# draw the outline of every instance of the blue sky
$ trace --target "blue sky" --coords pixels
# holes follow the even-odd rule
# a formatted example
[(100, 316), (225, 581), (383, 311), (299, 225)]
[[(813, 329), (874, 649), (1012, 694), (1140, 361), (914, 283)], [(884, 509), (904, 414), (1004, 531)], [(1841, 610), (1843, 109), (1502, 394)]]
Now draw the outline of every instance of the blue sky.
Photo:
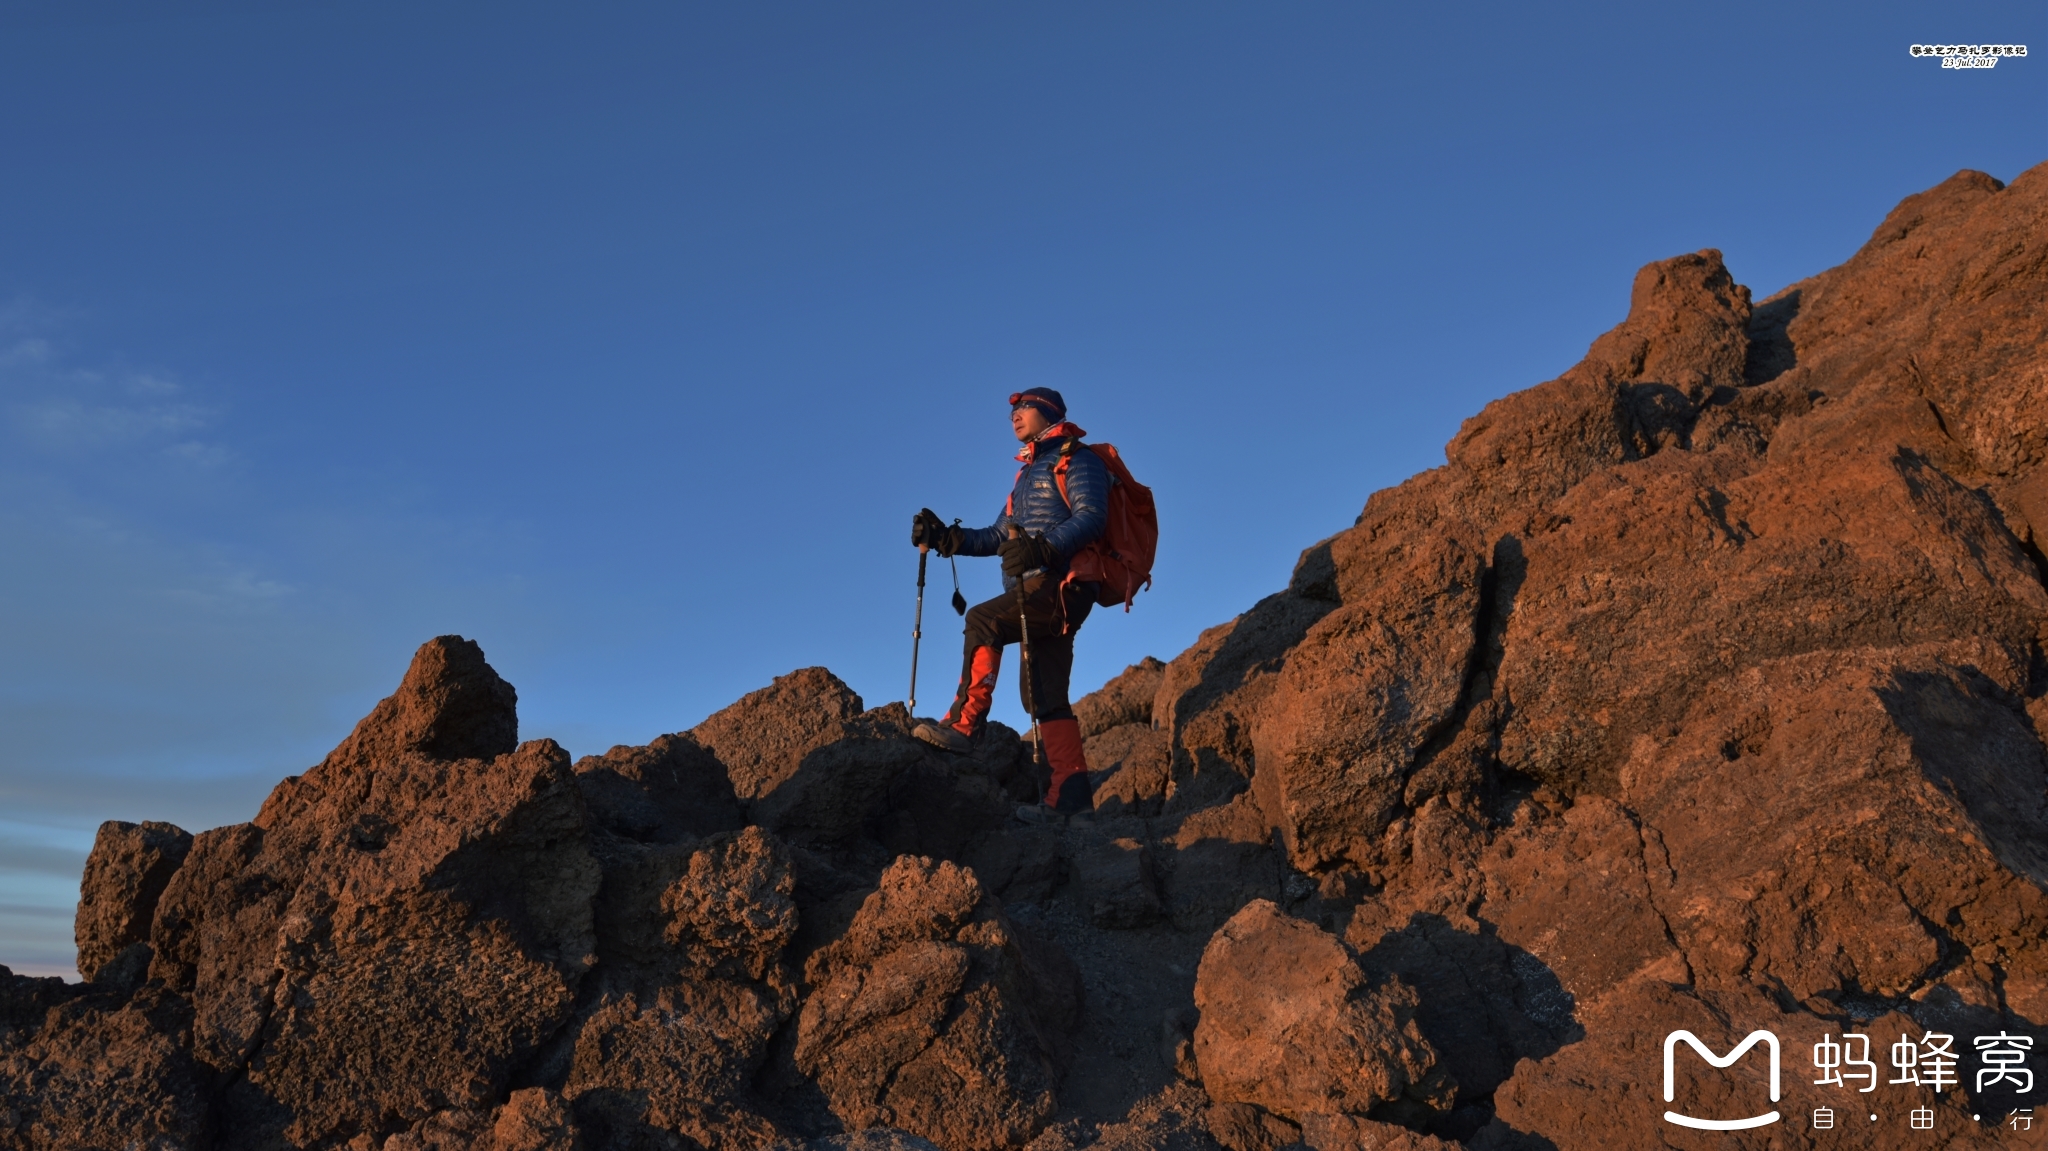
[[(1163, 535), (1155, 590), (1081, 633), (1077, 691), (1149, 653), (1164, 658), (1282, 583), (1299, 549), (1349, 524), (1370, 492), (1440, 462), (1442, 444), (1487, 400), (1556, 375), (1624, 314), (1632, 272), (1644, 262), (1711, 245), (1759, 295), (1847, 258), (1897, 200), (1968, 166), (2008, 179), (2048, 155), (2048, 7), (2040, 2), (1522, 5), (522, 3), (0, 1), (0, 964), (68, 975), (76, 876), (100, 820), (163, 818), (194, 830), (249, 818), (275, 779), (313, 764), (398, 678), (417, 643), (448, 631), (474, 637), (521, 694), (522, 736), (553, 735), (578, 756), (685, 727), (783, 671), (823, 663), (876, 705), (904, 695), (915, 560), (904, 535), (917, 507), (988, 523), (1012, 475), (1005, 396), (1050, 385), (1159, 492)], [(943, 706), (958, 659), (946, 574), (935, 568), (920, 702)], [(1907, 55), (1912, 42), (2028, 43), (2037, 55), (1966, 73)], [(962, 564), (971, 599), (995, 590), (992, 560)]]

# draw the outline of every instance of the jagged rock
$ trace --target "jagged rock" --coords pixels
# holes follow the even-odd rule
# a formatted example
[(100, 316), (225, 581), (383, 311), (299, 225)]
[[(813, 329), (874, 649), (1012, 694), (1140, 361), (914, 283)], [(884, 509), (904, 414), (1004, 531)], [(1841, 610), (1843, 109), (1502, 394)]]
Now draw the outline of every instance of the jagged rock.
[(129, 947), (146, 942), (159, 898), (191, 847), (192, 835), (168, 823), (107, 821), (100, 826), (82, 878), (74, 932), (78, 953), (77, 968), (88, 980), (97, 981), (103, 968)]
[(1084, 748), (1091, 770), (1096, 811), (1104, 815), (1158, 815), (1171, 779), (1171, 747), (1167, 734), (1148, 723), (1127, 723), (1101, 732), (1085, 740)]
[(79, 1148), (143, 1146), (171, 1151), (203, 1151), (211, 1145), (206, 1074), (190, 1055), (190, 1006), (175, 995), (147, 994), (123, 1004), (113, 995), (74, 998), (50, 1010), (36, 1034), (17, 1049), (0, 1049), (0, 1110), (0, 1147), (12, 1151), (72, 1151)]
[(746, 1105), (746, 1082), (764, 1058), (769, 1037), (787, 1013), (772, 997), (755, 988), (724, 981), (686, 979), (662, 988), (646, 1005), (630, 994), (604, 1007), (580, 1026), (564, 1095), (601, 1146), (660, 1144), (664, 1133), (682, 1135), (702, 1146), (754, 1149), (768, 1146), (781, 1136), (777, 1128)]
[(749, 820), (799, 844), (843, 844), (855, 837), (883, 808), (891, 786), (902, 772), (931, 753), (929, 746), (910, 737), (911, 718), (899, 703), (863, 713), (861, 699), (824, 668), (808, 668), (786, 675), (708, 718), (689, 734), (723, 762)]
[(1318, 595), (1302, 594), (1292, 590), (1267, 597), (1238, 618), (1203, 632), (1194, 645), (1167, 664), (1155, 704), (1154, 721), (1168, 733), (1171, 769), (1167, 800), (1168, 810), (1195, 810), (1223, 802), (1247, 787), (1254, 771), (1252, 725), (1286, 656), (1314, 623), (1337, 605)]
[(1303, 1117), (1301, 1124), (1301, 1142), (1313, 1151), (1458, 1151), (1460, 1144), (1402, 1127), (1352, 1115), (1309, 1114)]
[(17, 975), (4, 966), (0, 966), (0, 1052), (23, 1043), (39, 1029), (51, 1008), (93, 990), (85, 985), (68, 984), (58, 977), (36, 977)]
[(1171, 834), (1163, 837), (1164, 897), (1174, 924), (1182, 930), (1212, 931), (1253, 900), (1280, 900), (1282, 863), (1273, 845), (1274, 831), (1253, 795), (1248, 791), (1219, 806), (1196, 811), (1182, 818)]
[(419, 648), (399, 690), (379, 703), (328, 760), (368, 763), (411, 752), (441, 760), (490, 759), (513, 751), (517, 744), (516, 691), (488, 665), (479, 644), (459, 636), (442, 636)]
[(394, 1135), (443, 1110), (487, 1110), (500, 1100), (510, 1074), (569, 1016), (575, 990), (592, 958), (591, 905), (600, 873), (585, 844), (588, 822), (566, 755), (549, 740), (531, 742), (489, 760), (440, 758), (424, 750), (492, 751), (516, 729), (511, 693), (468, 641), (447, 636), (423, 646), (402, 684), (321, 765), (275, 789), (254, 823), (202, 833), (164, 894), (152, 933), (152, 979), (192, 998), (195, 1056), (226, 1080), (218, 1108), (225, 1147)]
[(644, 747), (616, 746), (602, 756), (585, 757), (574, 764), (578, 785), (593, 819), (616, 834), (644, 842), (673, 842), (689, 837), (739, 829), (746, 820), (723, 764), (688, 734), (662, 735)]
[(1205, 1110), (1204, 1122), (1215, 1141), (1231, 1151), (1274, 1151), (1298, 1143), (1302, 1134), (1301, 1126), (1248, 1103), (1214, 1103)]
[(550, 1078), (556, 1059), (564, 1061), (562, 1093), (598, 1145), (666, 1145), (681, 1136), (704, 1146), (761, 1147), (781, 1137), (780, 1131), (757, 1111), (748, 1086), (765, 1059), (771, 1037), (794, 1010), (797, 995), (783, 956), (799, 925), (793, 857), (781, 843), (758, 828), (750, 827), (681, 846), (613, 845), (606, 854), (605, 881), (598, 900), (595, 1002), (568, 1030), (570, 1048), (543, 1061)]
[(1121, 726), (1135, 724), (1151, 726), (1154, 715), (1154, 702), (1164, 681), (1165, 664), (1153, 657), (1147, 656), (1077, 702), (1073, 710), (1085, 740)]
[(1397, 983), (1373, 985), (1340, 940), (1310, 924), (1285, 915), (1273, 903), (1253, 901), (1217, 931), (1203, 955), (1194, 992), (1200, 1019), (1195, 1032), (1196, 1059), (1207, 1093), (1218, 1102), (1253, 1104), (1293, 1120), (1312, 1113), (1359, 1114), (1405, 1096), (1445, 1103), (1451, 1087), (1433, 1070), (1437, 1057), (1413, 1022), (1415, 995)]
[(1014, 1146), (1028, 1140), (1050, 1116), (1078, 1001), (1077, 977), (1063, 956), (1021, 937), (968, 869), (919, 857), (902, 857), (891, 865), (845, 935), (810, 958), (805, 976), (815, 989), (801, 1011), (795, 1057), (798, 1068), (817, 1079), (839, 1121), (856, 1128), (892, 1125), (929, 1139), (949, 1150)]
[(1113, 838), (1099, 834), (1084, 834), (1074, 849), (1070, 876), (1090, 920), (1098, 926), (1116, 929), (1134, 928), (1157, 921), (1164, 914), (1149, 854), (1141, 841), (1130, 838)]
[[(85, 987), (0, 974), (0, 1147), (493, 1148), (892, 1145), (1140, 1148), (1299, 1145), (1565, 1151), (1669, 1142), (1653, 1090), (1662, 1034), (1683, 1026), (1719, 1050), (1758, 1026), (1779, 1035), (1790, 1062), (1828, 1034), (2019, 1033), (2048, 1044), (2048, 385), (2048, 165), (2006, 186), (1970, 172), (1901, 203), (1851, 261), (1755, 304), (1711, 250), (1653, 263), (1639, 273), (1627, 317), (1560, 378), (1496, 401), (1463, 425), (1440, 466), (1369, 498), (1354, 526), (1303, 550), (1287, 586), (1165, 663), (1142, 662), (1078, 703), (1098, 779), (1098, 832), (1016, 826), (1006, 809), (1038, 788), (1016, 735), (993, 725), (969, 757), (946, 756), (911, 739), (901, 706), (870, 709), (822, 668), (794, 672), (686, 732), (568, 764), (546, 740), (518, 746), (514, 694), (466, 639), (423, 646), (401, 686), (316, 768), (280, 783), (253, 822), (194, 835), (182, 863), (117, 824), (92, 858), (78, 922)], [(1757, 1079), (1689, 1062), (1675, 1105), (1701, 1115), (1749, 1114)], [(1992, 1146), (1970, 1115), (2028, 1103), (1998, 1087), (1936, 1103), (1936, 1142)], [(1782, 1110), (1805, 1115), (1830, 1090), (1788, 1072)], [(1054, 1125), (1054, 1090), (1075, 1044), (1085, 1078)], [(1092, 1014), (1077, 1033), (1081, 978), (1043, 928), (1086, 967)], [(1876, 1150), (1891, 1132), (1842, 1130), (1838, 1146)], [(1147, 862), (1168, 922), (1146, 921)], [(1714, 1144), (1760, 1150), (1791, 1126)]]
[(1377, 837), (1403, 806), (1407, 778), (1422, 748), (1450, 720), (1461, 698), (1477, 639), (1481, 560), (1451, 540), (1416, 540), (1411, 559), (1368, 596), (1322, 617), (1291, 651), (1253, 731), (1258, 769), (1254, 782), (1262, 809), (1278, 823), (1291, 857), (1301, 867), (1316, 867), (1350, 855), (1364, 863), (1372, 854), (1352, 841)]

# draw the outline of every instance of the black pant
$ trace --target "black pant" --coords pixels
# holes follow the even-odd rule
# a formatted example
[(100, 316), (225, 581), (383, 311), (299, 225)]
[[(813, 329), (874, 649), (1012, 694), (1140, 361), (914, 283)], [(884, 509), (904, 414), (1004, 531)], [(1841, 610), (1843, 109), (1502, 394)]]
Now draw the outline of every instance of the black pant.
[[(1039, 576), (1026, 581), (1023, 614), (1029, 625), (1030, 643), (1022, 659), (1026, 669), (1018, 675), (1020, 695), (1028, 714), (1041, 721), (1073, 718), (1068, 696), (1074, 636), (1094, 605), (1098, 584), (1061, 584), (1057, 577)], [(1014, 589), (971, 608), (966, 615), (962, 674), (950, 717), (957, 718), (965, 705), (973, 676), (974, 653), (981, 648), (997, 648), (1022, 641), (1018, 596)]]

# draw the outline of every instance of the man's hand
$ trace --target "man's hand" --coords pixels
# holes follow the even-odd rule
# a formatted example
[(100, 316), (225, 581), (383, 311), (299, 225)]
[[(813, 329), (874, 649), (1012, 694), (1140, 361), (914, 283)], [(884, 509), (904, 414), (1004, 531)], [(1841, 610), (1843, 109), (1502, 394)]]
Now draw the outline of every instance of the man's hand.
[(1030, 570), (1049, 567), (1060, 559), (1060, 552), (1041, 537), (1017, 535), (1001, 543), (999, 550), (1002, 561), (1002, 571), (1006, 578), (1020, 579)]
[(956, 554), (962, 541), (962, 533), (959, 528), (947, 526), (929, 507), (921, 510), (913, 519), (912, 542), (914, 546), (935, 550), (943, 557), (950, 557)]

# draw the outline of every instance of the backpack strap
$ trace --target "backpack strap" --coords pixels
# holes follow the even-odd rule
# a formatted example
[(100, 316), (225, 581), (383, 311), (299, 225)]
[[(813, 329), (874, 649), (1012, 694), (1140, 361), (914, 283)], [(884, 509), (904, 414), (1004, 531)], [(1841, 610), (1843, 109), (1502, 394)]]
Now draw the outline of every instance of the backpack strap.
[(1079, 437), (1069, 436), (1064, 438), (1059, 453), (1059, 458), (1052, 470), (1058, 490), (1063, 500), (1071, 510), (1072, 503), (1067, 491), (1067, 479), (1072, 455), (1082, 445)]

